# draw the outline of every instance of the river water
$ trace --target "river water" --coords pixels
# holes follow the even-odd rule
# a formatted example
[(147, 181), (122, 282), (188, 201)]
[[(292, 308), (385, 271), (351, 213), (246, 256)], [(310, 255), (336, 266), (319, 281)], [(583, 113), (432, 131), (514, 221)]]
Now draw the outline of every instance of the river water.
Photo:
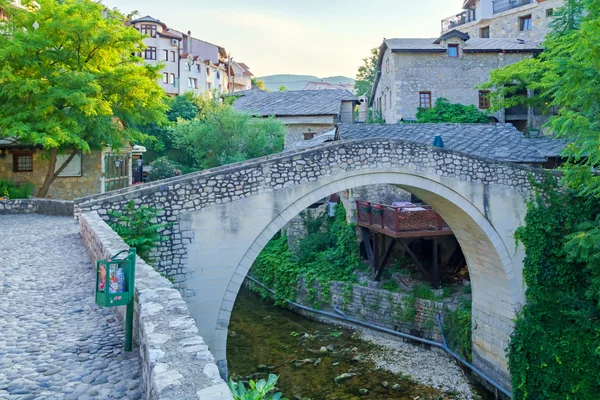
[[(278, 388), (290, 400), (350, 400), (367, 399), (432, 400), (459, 399), (463, 397), (449, 391), (445, 392), (416, 383), (409, 377), (379, 369), (367, 357), (378, 348), (375, 344), (361, 340), (360, 335), (351, 330), (327, 325), (309, 320), (290, 311), (273, 305), (247, 290), (242, 288), (237, 298), (230, 322), (227, 349), (227, 355), (230, 376), (235, 380), (259, 379), (267, 377), (270, 372), (279, 375)], [(486, 399), (488, 394), (478, 393)]]

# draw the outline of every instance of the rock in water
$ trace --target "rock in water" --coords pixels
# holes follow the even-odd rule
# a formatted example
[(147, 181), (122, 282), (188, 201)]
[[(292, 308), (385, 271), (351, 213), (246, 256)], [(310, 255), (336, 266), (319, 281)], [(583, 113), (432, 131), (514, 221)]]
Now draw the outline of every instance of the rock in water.
[(358, 374), (352, 373), (344, 373), (334, 378), (335, 383), (338, 384), (341, 382), (348, 380), (357, 375)]

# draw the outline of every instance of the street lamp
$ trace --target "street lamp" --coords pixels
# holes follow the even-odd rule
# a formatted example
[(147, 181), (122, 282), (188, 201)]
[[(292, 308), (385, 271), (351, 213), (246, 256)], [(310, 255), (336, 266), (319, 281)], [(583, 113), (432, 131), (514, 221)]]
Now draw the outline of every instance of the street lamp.
[(143, 162), (142, 158), (138, 158), (137, 161), (137, 165), (138, 167), (142, 167)]
[(120, 158), (116, 158), (114, 161), (115, 166), (118, 170), (121, 166), (122, 160)]

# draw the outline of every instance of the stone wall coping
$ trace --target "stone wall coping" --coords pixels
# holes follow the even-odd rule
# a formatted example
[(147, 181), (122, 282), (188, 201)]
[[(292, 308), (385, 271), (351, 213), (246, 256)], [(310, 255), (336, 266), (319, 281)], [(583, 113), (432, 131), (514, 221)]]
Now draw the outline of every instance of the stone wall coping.
[[(142, 366), (142, 379), (146, 398), (150, 400), (170, 399), (233, 400), (228, 388), (220, 376), (214, 357), (198, 332), (197, 326), (179, 292), (167, 279), (163, 277), (138, 256), (136, 263), (135, 312), (134, 317), (134, 341), (138, 344)], [(79, 218), (82, 238), (92, 261), (108, 258), (114, 254), (129, 247), (100, 217), (97, 212), (87, 212), (81, 214)], [(121, 321), (124, 321), (125, 307), (114, 307), (113, 310)]]
[(28, 214), (32, 213), (59, 216), (73, 216), (74, 202), (72, 201), (49, 199), (31, 197), (28, 199), (16, 199), (0, 200), (0, 214)]
[(312, 148), (295, 150), (217, 167), (184, 175), (130, 187), (109, 192), (81, 198), (73, 200), (76, 205), (85, 204), (92, 204), (106, 200), (110, 202), (118, 201), (123, 198), (127, 198), (128, 193), (136, 192), (136, 195), (152, 194), (158, 191), (167, 190), (169, 186), (192, 182), (201, 178), (206, 179), (224, 174), (232, 174), (253, 167), (263, 167), (273, 163), (304, 158), (318, 154), (328, 149), (336, 149), (340, 150), (356, 144), (384, 144), (397, 145), (406, 144), (417, 147), (428, 153), (439, 153), (464, 157), (496, 166), (506, 166), (515, 169), (538, 174), (547, 172), (560, 177), (559, 171), (549, 171), (527, 165), (513, 163), (472, 155), (468, 153), (425, 145), (415, 141), (384, 138), (373, 138), (371, 139), (359, 139), (339, 141), (325, 143)]

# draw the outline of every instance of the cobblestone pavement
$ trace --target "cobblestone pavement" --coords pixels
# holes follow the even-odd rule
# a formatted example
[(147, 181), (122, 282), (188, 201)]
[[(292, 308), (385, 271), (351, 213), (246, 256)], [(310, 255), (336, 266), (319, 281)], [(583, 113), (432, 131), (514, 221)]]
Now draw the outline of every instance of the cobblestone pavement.
[(92, 266), (78, 233), (78, 226), (72, 218), (35, 215), (0, 215), (0, 347), (0, 399), (110, 399), (117, 398), (142, 399), (140, 380), (140, 362), (137, 348), (128, 354), (123, 351), (124, 331), (109, 309), (101, 309), (94, 304), (94, 289), (95, 279)]

